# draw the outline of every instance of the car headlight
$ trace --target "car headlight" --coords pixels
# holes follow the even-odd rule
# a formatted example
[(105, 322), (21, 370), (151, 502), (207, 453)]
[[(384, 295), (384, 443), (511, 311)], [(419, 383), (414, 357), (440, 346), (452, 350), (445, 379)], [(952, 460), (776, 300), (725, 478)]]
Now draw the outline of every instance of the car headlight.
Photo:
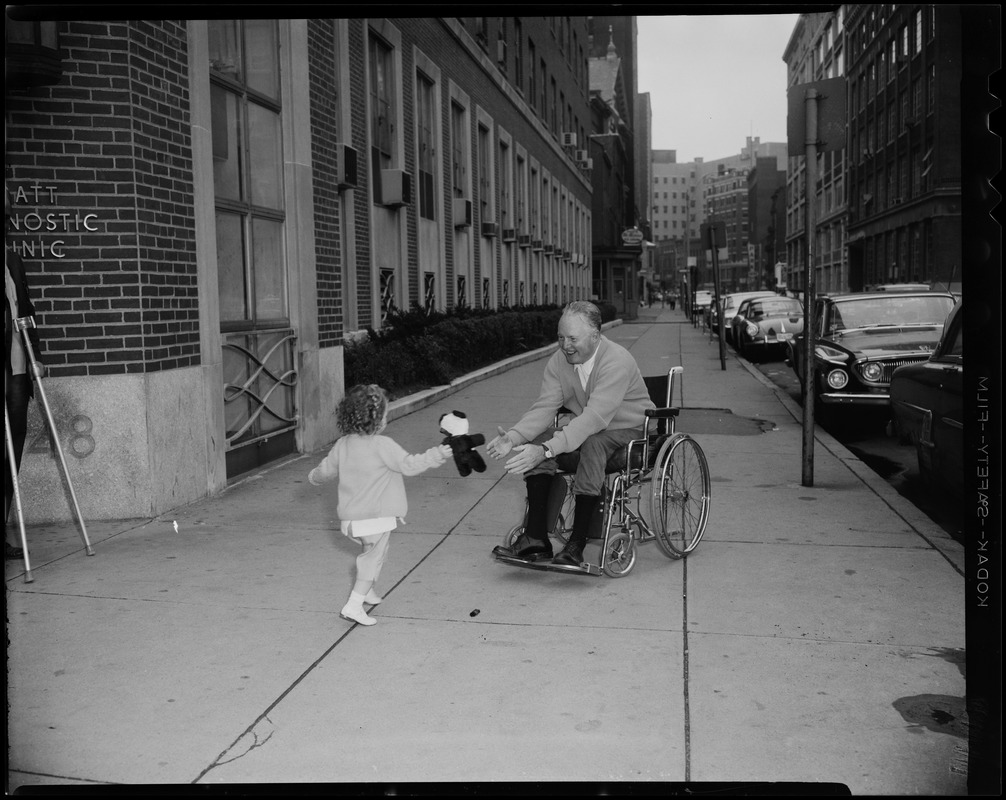
[(848, 383), (848, 375), (844, 370), (838, 369), (830, 371), (827, 377), (827, 382), (830, 388), (838, 390), (844, 388)]
[(883, 371), (882, 366), (876, 362), (868, 362), (861, 367), (861, 371), (865, 379), (871, 381), (878, 381), (882, 377)]
[(746, 334), (750, 337), (755, 337), (759, 332), (759, 327), (752, 323), (747, 323), (745, 330)]

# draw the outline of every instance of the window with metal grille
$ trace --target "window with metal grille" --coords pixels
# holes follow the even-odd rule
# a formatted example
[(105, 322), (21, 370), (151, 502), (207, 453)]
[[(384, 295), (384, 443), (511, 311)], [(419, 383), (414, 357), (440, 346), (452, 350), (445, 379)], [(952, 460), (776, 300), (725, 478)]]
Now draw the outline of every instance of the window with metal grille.
[(482, 308), (489, 308), (491, 304), (490, 288), (491, 284), (489, 278), (483, 278), (482, 283)]
[(435, 221), (435, 156), (434, 117), (434, 83), (421, 73), (417, 73), (417, 122), (418, 156), (418, 188), (419, 214), (423, 218)]
[(436, 302), (436, 276), (434, 272), (424, 272), (424, 306), (427, 312), (430, 313), (435, 310)]
[(508, 279), (504, 279), (502, 285), (502, 297), (501, 302), (503, 307), (509, 307), (510, 303), (509, 294), (510, 283)]
[(458, 275), (456, 279), (456, 305), (460, 308), (468, 306), (467, 293), (467, 284), (465, 275)]
[(380, 271), (380, 288), (381, 322), (383, 326), (389, 313), (395, 310), (395, 272), (393, 269), (383, 268)]

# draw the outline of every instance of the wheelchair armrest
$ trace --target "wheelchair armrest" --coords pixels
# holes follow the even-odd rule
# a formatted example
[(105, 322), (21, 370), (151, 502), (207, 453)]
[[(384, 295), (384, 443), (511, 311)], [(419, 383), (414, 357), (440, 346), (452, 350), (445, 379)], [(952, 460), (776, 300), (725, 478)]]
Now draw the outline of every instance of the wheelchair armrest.
[(644, 412), (647, 418), (666, 419), (678, 416), (681, 409), (679, 408), (663, 408), (661, 409), (649, 409)]

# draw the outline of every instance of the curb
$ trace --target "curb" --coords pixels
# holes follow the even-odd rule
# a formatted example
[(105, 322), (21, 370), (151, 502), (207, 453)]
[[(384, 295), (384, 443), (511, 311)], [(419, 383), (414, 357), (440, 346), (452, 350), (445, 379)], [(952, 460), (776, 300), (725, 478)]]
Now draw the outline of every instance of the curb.
[[(931, 547), (939, 552), (963, 578), (964, 575), (964, 547), (943, 531), (943, 529), (899, 493), (852, 452), (819, 425), (815, 424), (814, 439), (839, 459), (868, 488), (883, 501), (917, 534)], [(780, 402), (797, 422), (803, 422), (803, 409), (782, 389), (774, 384), (742, 356), (732, 352), (733, 357), (754, 377), (773, 392)]]

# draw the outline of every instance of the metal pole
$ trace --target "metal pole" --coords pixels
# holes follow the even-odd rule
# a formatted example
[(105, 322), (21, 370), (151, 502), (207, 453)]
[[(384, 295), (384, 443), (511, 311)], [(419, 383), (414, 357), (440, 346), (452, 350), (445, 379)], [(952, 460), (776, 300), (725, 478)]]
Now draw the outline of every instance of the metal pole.
[(33, 582), (31, 571), (21, 498), (19, 487), (17, 461), (13, 446), (13, 440), (8, 408), (5, 400), (5, 440), (8, 464), (12, 481), (14, 502), (18, 521), (25, 571), (25, 583)]
[[(720, 291), (720, 278), (718, 252), (714, 224), (710, 223), (708, 227), (712, 259), (714, 282), (714, 293), (713, 304), (710, 308), (709, 315), (710, 321), (713, 307), (719, 314), (721, 304)], [(725, 371), (726, 367), (725, 360), (724, 320), (718, 318), (718, 341), (721, 370)]]
[(802, 378), (804, 387), (802, 485), (809, 487), (814, 485), (814, 410), (815, 396), (814, 373), (814, 338), (815, 271), (814, 267), (815, 255), (817, 148), (817, 109), (818, 91), (810, 87), (806, 95), (806, 237), (805, 287)]
[(74, 489), (66, 461), (59, 443), (59, 439), (54, 419), (42, 384), (40, 367), (36, 359), (30, 339), (27, 333), (27, 328), (35, 327), (35, 321), (33, 317), (24, 317), (14, 320), (15, 327), (22, 335), (22, 339), (31, 369), (32, 376), (35, 382), (48, 424), (53, 447), (58, 457), (70, 496), (80, 527), (80, 536), (85, 546), (86, 554), (91, 557), (94, 553), (88, 538), (85, 524)]

